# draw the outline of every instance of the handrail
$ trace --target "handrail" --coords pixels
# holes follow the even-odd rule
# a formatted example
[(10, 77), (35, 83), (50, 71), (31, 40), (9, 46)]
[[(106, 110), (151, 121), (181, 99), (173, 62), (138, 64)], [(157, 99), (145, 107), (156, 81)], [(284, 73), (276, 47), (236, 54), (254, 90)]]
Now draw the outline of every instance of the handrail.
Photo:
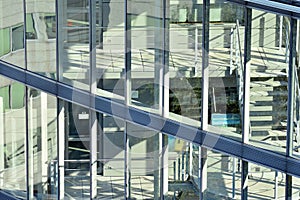
[[(243, 96), (243, 92), (244, 76), (243, 78), (244, 71), (243, 66), (242, 51), (241, 46), (240, 33), (239, 29), (240, 29), (238, 20), (236, 20), (235, 33), (235, 54), (236, 74), (237, 81), (238, 87), (238, 99), (239, 103), (240, 115), (243, 116), (243, 103), (244, 105)], [(249, 129), (251, 130), (251, 128)], [(249, 132), (251, 133), (251, 131)]]
[(300, 110), (300, 91), (299, 80), (297, 70), (295, 66), (294, 70), (295, 76), (295, 83), (294, 83), (296, 87), (295, 95), (296, 97), (296, 115), (294, 120), (296, 124), (296, 136), (297, 146), (292, 148), (295, 149), (296, 149), (300, 147), (300, 112), (299, 114)]

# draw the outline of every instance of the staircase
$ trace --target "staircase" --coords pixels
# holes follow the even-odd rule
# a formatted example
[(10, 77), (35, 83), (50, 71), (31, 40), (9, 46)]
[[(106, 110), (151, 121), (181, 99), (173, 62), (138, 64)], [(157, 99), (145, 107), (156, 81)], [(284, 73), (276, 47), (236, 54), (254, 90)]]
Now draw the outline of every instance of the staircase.
[[(285, 57), (282, 51), (278, 49), (265, 49), (259, 48), (255, 52), (260, 55), (258, 59), (254, 59), (258, 56), (253, 55), (251, 66), (250, 95), (250, 111), (251, 133), (252, 139), (262, 141), (268, 140), (273, 141), (280, 141), (286, 139), (287, 103), (288, 96), (287, 87), (287, 78), (286, 69), (287, 65), (284, 59)], [(284, 146), (285, 144), (280, 142), (276, 145)]]

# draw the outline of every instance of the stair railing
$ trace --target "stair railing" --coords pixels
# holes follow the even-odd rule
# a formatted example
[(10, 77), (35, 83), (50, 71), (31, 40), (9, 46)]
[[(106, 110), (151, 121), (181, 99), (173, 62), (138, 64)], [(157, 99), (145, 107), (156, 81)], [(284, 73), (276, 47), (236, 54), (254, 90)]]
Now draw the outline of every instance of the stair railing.
[(300, 148), (300, 89), (299, 82), (298, 73), (296, 68), (294, 68), (295, 78), (295, 88), (296, 106), (296, 115), (294, 121), (294, 122), (296, 125), (296, 133), (295, 137), (296, 143), (296, 147), (294, 147), (295, 150)]
[(237, 20), (234, 32), (235, 38), (235, 56), (236, 74), (238, 90), (238, 98), (240, 113), (241, 116), (243, 116), (243, 106), (244, 102), (243, 97), (243, 92), (244, 78), (243, 76), (244, 72), (242, 54), (241, 42), (240, 35), (240, 31), (239, 20)]

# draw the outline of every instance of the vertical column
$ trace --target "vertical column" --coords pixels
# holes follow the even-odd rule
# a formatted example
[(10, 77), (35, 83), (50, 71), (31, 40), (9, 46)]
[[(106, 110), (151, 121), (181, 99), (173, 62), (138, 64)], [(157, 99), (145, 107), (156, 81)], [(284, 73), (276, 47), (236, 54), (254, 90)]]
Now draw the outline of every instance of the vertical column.
[[(295, 82), (295, 73), (297, 73), (295, 68), (296, 66), (296, 47), (297, 25), (297, 20), (292, 18), (290, 19), (289, 48), (289, 56), (288, 77), (288, 108), (287, 127), (286, 156), (288, 157), (292, 156), (293, 152), (293, 145), (294, 123), (294, 112), (295, 92), (296, 94), (295, 88), (295, 84), (299, 84)], [(290, 200), (291, 198), (292, 200), (292, 176), (286, 174), (286, 180), (285, 191), (286, 199)]]
[[(128, 9), (130, 5), (130, 0), (125, 0), (124, 3), (124, 9), (125, 17), (124, 15), (125, 23), (125, 55), (125, 70), (124, 91), (124, 95), (126, 107), (130, 104), (131, 100), (131, 16), (129, 12), (128, 14)], [(127, 122), (125, 122), (124, 125), (124, 149), (125, 153), (124, 172), (124, 179), (125, 191), (124, 195), (125, 199), (130, 199), (130, 195), (131, 193), (130, 189), (131, 187), (130, 183), (131, 173), (130, 148), (129, 139), (127, 134), (128, 128)]]
[[(32, 96), (28, 96), (27, 99), (28, 97), (28, 118), (26, 119), (28, 124), (28, 132), (27, 136), (28, 140), (28, 152), (27, 150), (28, 158), (28, 165), (29, 173), (26, 175), (29, 177), (29, 181), (27, 182), (29, 190), (27, 191), (29, 194), (30, 199), (33, 199), (34, 197), (34, 155), (33, 151), (34, 143), (34, 120), (36, 120), (36, 116), (34, 117), (35, 112), (34, 114), (33, 104), (33, 100)], [(26, 90), (28, 91), (29, 90), (26, 86)]]
[(66, 18), (67, 8), (67, 1), (56, 0), (56, 47), (56, 66), (57, 80), (59, 81), (63, 81), (63, 63), (67, 61), (64, 59), (67, 59), (64, 50), (64, 42), (66, 35), (66, 30), (64, 30), (64, 27), (67, 20)]
[[(94, 97), (93, 97), (96, 92), (97, 87), (96, 72), (96, 1), (94, 0), (89, 0), (89, 39), (90, 45), (89, 43), (90, 53), (90, 68), (89, 73), (90, 71), (89, 78), (90, 82), (89, 83), (91, 96), (90, 103), (90, 107), (94, 107), (95, 104)], [(97, 140), (97, 119), (96, 112), (90, 109), (89, 111), (90, 117), (89, 121), (90, 141), (90, 198), (94, 200), (97, 196)]]
[[(170, 1), (168, 0), (163, 0), (163, 26), (162, 24), (163, 30), (163, 42), (162, 40), (163, 48), (163, 63), (162, 70), (163, 70), (162, 77), (162, 95), (161, 93), (162, 98), (161, 102), (162, 102), (161, 108), (162, 114), (163, 117), (168, 118), (169, 116), (169, 87), (170, 89), (169, 81), (170, 83), (169, 76), (169, 20), (168, 15), (169, 17)], [(160, 191), (162, 199), (167, 199), (168, 191), (168, 157), (169, 149), (168, 140), (168, 136), (162, 134), (162, 154), (161, 161), (162, 159), (161, 170), (161, 191)]]
[(4, 138), (5, 140), (4, 133), (4, 108), (3, 99), (4, 98), (0, 97), (0, 189), (3, 188), (4, 184), (4, 169), (5, 159), (4, 154), (6, 153), (4, 143), (5, 145)]
[(58, 99), (57, 104), (57, 146), (58, 164), (57, 162), (58, 170), (58, 185), (57, 189), (58, 199), (64, 199), (64, 173), (65, 145), (65, 104), (63, 100)]
[[(163, 115), (164, 87), (164, 48), (163, 44), (164, 34), (163, 23), (164, 19), (163, 15), (164, 15), (163, 1), (159, 0), (154, 0), (155, 8), (155, 29), (154, 33), (155, 51), (155, 60), (154, 71), (155, 69), (154, 78), (154, 105), (157, 106), (160, 115)], [(155, 144), (154, 151), (155, 152), (154, 156), (154, 199), (158, 199), (163, 196), (163, 188), (164, 184), (163, 177), (163, 171), (164, 173), (162, 162), (163, 164), (163, 156), (159, 156), (164, 152), (162, 148), (164, 142), (162, 133), (158, 133), (156, 137), (154, 143)]]
[[(202, 36), (202, 100), (201, 123), (201, 127), (202, 131), (207, 129), (208, 121), (208, 108), (209, 80), (209, 22), (210, 10), (209, 12), (210, 6), (210, 0), (203, 0), (203, 14), (202, 19), (203, 23)], [(199, 161), (199, 187), (200, 185), (199, 192), (199, 199), (202, 200), (203, 198), (204, 191), (206, 190), (207, 186), (207, 149), (203, 148), (204, 147), (199, 147), (199, 153), (198, 157)], [(204, 138), (202, 138), (203, 142)]]
[[(249, 143), (250, 127), (250, 116), (249, 112), (250, 98), (250, 76), (251, 48), (251, 32), (252, 14), (252, 10), (249, 8), (245, 8), (245, 25), (244, 54), (244, 61), (243, 65), (244, 69), (243, 97), (243, 113), (242, 120), (243, 118), (242, 125), (242, 139), (243, 143)], [(243, 160), (242, 163), (242, 177), (241, 182), (242, 186), (241, 187), (242, 190), (241, 197), (244, 200), (248, 199), (248, 162)]]
[(47, 111), (48, 105), (47, 98), (47, 94), (43, 92), (41, 92), (41, 102), (39, 110), (40, 110), (40, 117), (41, 137), (41, 168), (42, 182), (43, 192), (41, 193), (46, 193), (47, 189), (48, 173), (48, 165), (51, 163), (48, 163), (48, 121), (47, 117), (48, 117)]

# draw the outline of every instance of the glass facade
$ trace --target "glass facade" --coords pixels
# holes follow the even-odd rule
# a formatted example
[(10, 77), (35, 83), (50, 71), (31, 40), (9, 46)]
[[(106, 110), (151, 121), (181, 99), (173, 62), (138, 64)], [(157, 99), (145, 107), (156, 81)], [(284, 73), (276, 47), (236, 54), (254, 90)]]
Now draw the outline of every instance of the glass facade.
[(300, 114), (299, 52), (300, 26), (300, 8), (295, 1), (178, 0), (124, 0), (39, 0), (16, 0), (6, 1), (0, 0), (0, 199), (205, 199), (300, 199)]

